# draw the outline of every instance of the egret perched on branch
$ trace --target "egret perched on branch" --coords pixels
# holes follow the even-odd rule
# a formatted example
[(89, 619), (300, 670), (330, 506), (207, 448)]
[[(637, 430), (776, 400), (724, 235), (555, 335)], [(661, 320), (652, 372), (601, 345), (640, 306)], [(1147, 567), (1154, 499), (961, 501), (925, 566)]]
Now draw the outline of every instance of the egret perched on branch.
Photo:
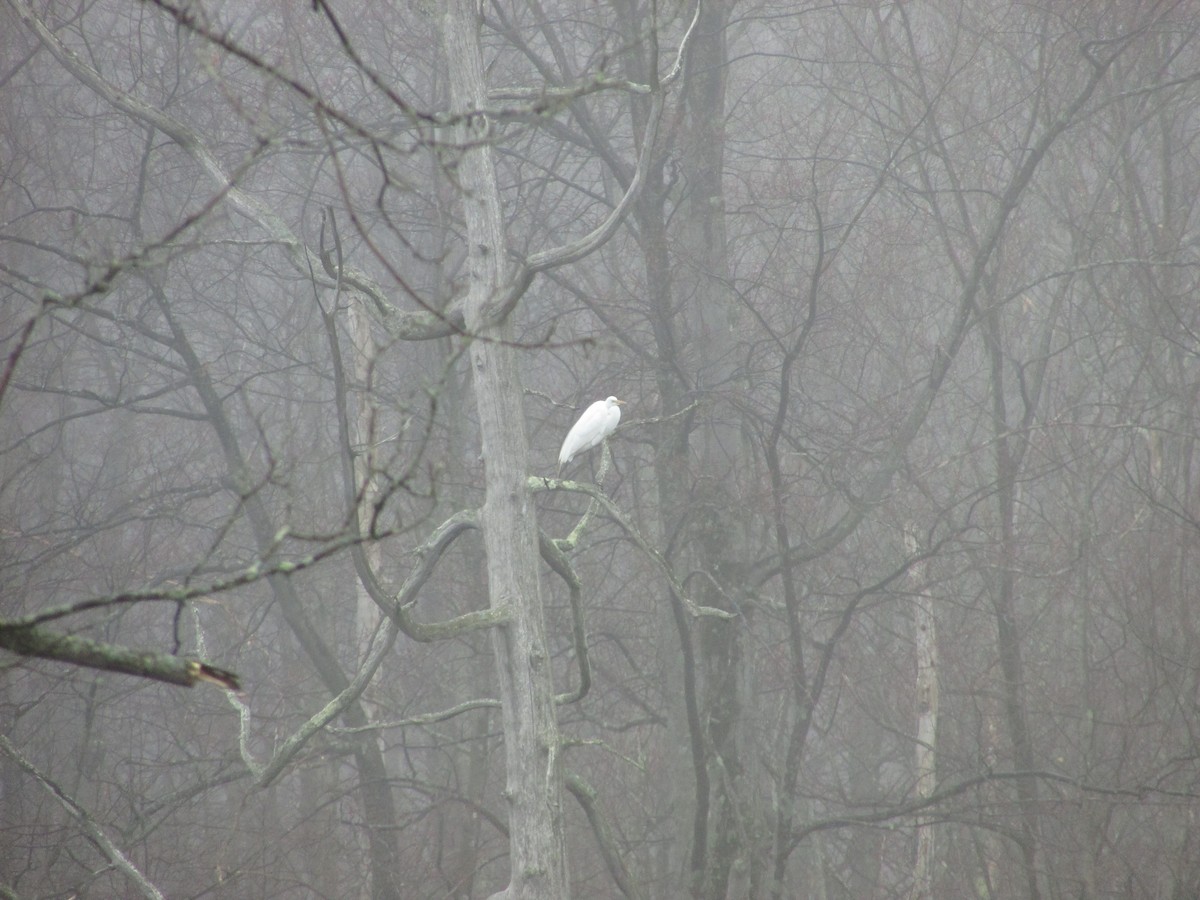
[(559, 456), (559, 471), (578, 454), (583, 453), (599, 445), (614, 432), (620, 421), (621, 414), (620, 407), (624, 402), (611, 395), (605, 400), (596, 401), (587, 408), (568, 433), (562, 445)]

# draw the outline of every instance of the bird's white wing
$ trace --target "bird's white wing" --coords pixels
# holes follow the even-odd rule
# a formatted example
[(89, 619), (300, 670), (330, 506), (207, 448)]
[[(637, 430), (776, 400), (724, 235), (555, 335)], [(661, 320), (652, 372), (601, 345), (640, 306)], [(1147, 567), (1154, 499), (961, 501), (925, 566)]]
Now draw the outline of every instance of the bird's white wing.
[(608, 411), (607, 401), (596, 401), (588, 407), (569, 431), (560, 449), (559, 460), (560, 467), (569, 462), (574, 456), (599, 444), (607, 434), (605, 427)]

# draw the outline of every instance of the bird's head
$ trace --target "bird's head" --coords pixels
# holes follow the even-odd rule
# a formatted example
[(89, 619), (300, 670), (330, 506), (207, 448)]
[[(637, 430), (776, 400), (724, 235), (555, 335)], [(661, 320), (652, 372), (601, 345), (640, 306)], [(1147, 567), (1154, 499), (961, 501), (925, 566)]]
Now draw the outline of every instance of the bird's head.
[(606, 401), (607, 404), (610, 408), (614, 406), (621, 406), (626, 405), (626, 401), (621, 400), (614, 396), (609, 396)]

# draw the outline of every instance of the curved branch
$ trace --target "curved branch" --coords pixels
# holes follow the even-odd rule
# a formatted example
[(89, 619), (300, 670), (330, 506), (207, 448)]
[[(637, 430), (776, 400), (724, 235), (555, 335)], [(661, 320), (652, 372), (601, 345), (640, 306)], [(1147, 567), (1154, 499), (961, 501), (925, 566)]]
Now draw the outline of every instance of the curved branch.
[(634, 174), (621, 199), (605, 219), (593, 230), (576, 241), (534, 254), (527, 259), (525, 267), (531, 274), (558, 267), (577, 261), (593, 252), (611, 237), (640, 195), (657, 141), (657, 133), (663, 107), (664, 94), (660, 91), (653, 96), (641, 149)]
[(431, 642), (502, 624), (508, 620), (508, 610), (491, 608), (469, 612), (441, 622), (425, 623), (415, 621), (410, 612), (420, 591), (432, 575), (444, 553), (463, 532), (479, 527), (477, 510), (460, 510), (440, 525), (416, 551), (418, 561), (398, 592), (393, 596), (380, 584), (359, 544), (354, 545), (353, 554), (356, 570), (363, 585), (374, 602), (407, 636), (419, 642)]
[(539, 550), (543, 559), (567, 584), (569, 592), (569, 600), (572, 616), (572, 637), (580, 672), (580, 683), (576, 690), (555, 696), (556, 704), (563, 705), (578, 702), (589, 692), (591, 681), (591, 671), (583, 615), (581, 596), (581, 583), (565, 555), (558, 545), (539, 528)]
[(415, 603), (417, 594), (431, 576), (442, 556), (456, 538), (466, 531), (480, 527), (475, 510), (464, 510), (457, 513), (440, 526), (418, 551), (418, 563), (384, 612), (393, 617), (409, 637), (422, 642), (429, 642), (504, 623), (508, 618), (508, 610), (491, 608), (467, 613), (443, 622), (431, 623), (419, 623), (412, 619), (409, 610)]
[[(622, 529), (640, 550), (655, 563), (667, 579), (674, 594), (693, 617), (709, 617), (727, 620), (735, 618), (737, 614), (716, 608), (698, 605), (690, 598), (668, 562), (641, 534), (599, 487), (579, 482), (539, 476), (530, 476), (527, 481), (528, 489), (532, 492), (555, 489), (567, 490), (585, 494), (601, 505), (609, 515)], [(561, 541), (558, 545), (563, 551), (573, 549), (575, 541)]]
[(626, 866), (606, 821), (596, 806), (597, 792), (579, 776), (567, 772), (564, 776), (564, 784), (580, 804), (590, 824), (609, 872), (623, 895), (631, 900), (640, 900), (643, 896)]
[[(394, 644), (399, 629), (394, 621), (388, 623), (383, 640), (378, 642), (374, 650), (348, 685), (286, 740), (266, 765), (255, 771), (256, 785), (261, 788), (268, 787), (312, 736), (345, 711), (361, 694)], [(246, 763), (255, 769), (248, 758)], [(247, 722), (243, 717), (243, 726)]]
[[(672, 68), (656, 84), (642, 85), (622, 80), (609, 80), (601, 76), (596, 79), (595, 91), (605, 87), (620, 87), (638, 93), (652, 94), (652, 98), (635, 170), (620, 200), (605, 219), (590, 232), (576, 241), (536, 253), (526, 260), (523, 268), (533, 274), (570, 264), (592, 253), (609, 239), (624, 219), (640, 195), (656, 148), (658, 131), (663, 109), (666, 89), (680, 77), (687, 48), (700, 16), (700, 5), (698, 1), (692, 19), (679, 45)], [(576, 92), (572, 99), (593, 91), (574, 88)]]

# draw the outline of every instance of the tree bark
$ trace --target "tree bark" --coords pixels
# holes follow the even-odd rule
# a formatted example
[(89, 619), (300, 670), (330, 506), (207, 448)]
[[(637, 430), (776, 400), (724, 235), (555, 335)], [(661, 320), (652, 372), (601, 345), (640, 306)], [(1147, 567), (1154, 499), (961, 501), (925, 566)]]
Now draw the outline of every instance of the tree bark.
[(486, 117), (474, 111), (486, 106), (486, 92), (479, 43), (477, 6), (468, 0), (450, 0), (443, 9), (443, 36), (449, 67), (452, 114), (460, 116), (455, 131), (461, 152), (456, 170), (462, 190), (468, 247), (468, 293), (464, 320), (472, 339), (470, 355), (486, 471), (485, 501), (480, 514), (487, 559), (489, 599), (493, 610), (508, 609), (508, 622), (492, 631), (506, 753), (506, 798), (509, 806), (510, 864), (509, 900), (569, 900), (569, 891), (562, 817), (563, 780), (553, 686), (540, 591), (536, 519), (526, 484), (528, 449), (513, 329), (506, 316), (496, 321), (493, 309), (514, 275), (507, 256), (501, 205)]
[[(913, 566), (910, 576), (918, 583), (914, 599), (914, 638), (916, 653), (917, 726), (915, 756), (918, 797), (929, 798), (936, 788), (937, 734), (939, 702), (937, 622), (930, 596), (925, 592), (927, 561)], [(932, 900), (936, 850), (934, 825), (917, 818), (917, 844), (910, 900)], [(905, 536), (907, 553), (914, 556), (919, 550), (915, 527), (907, 527)]]
[(161, 651), (139, 650), (73, 635), (56, 632), (33, 625), (18, 625), (0, 622), (0, 648), (22, 655), (37, 657), (189, 687), (199, 682), (208, 682), (234, 690), (239, 689), (237, 676), (204, 663)]

